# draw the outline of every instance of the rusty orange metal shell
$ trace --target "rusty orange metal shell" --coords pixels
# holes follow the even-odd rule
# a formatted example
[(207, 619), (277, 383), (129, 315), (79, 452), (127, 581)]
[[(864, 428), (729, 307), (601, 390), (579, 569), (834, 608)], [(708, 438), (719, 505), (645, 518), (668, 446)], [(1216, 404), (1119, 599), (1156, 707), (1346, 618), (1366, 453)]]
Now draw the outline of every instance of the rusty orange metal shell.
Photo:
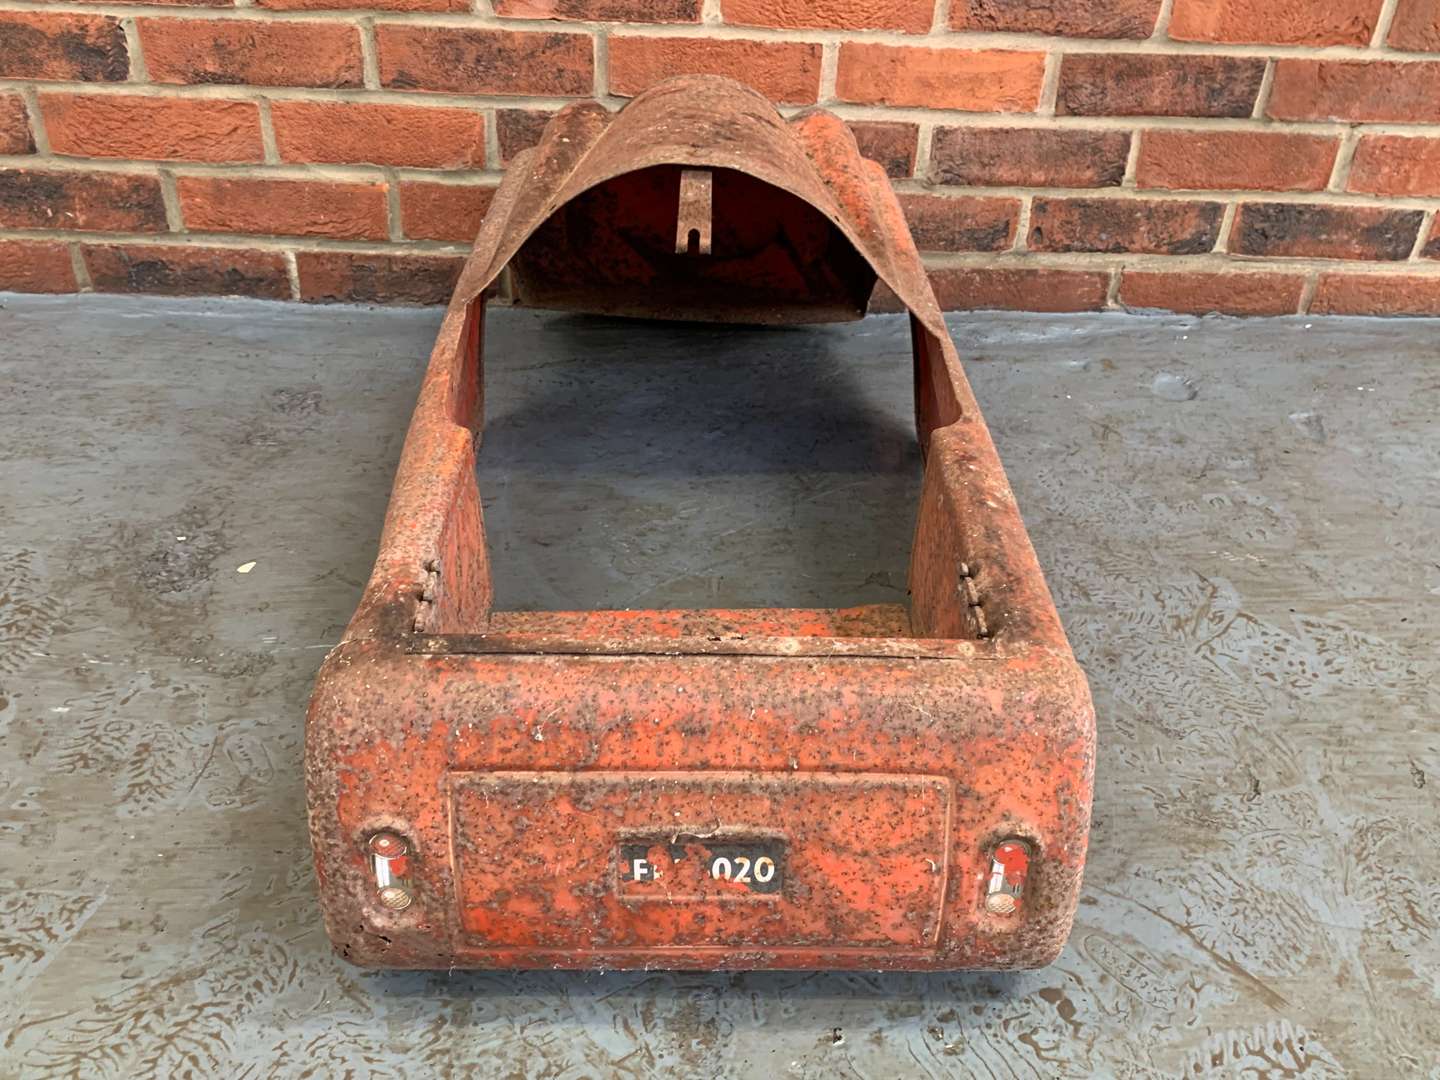
[[(1018, 968), (1049, 963), (1065, 942), (1076, 906), (1088, 835), (1094, 754), (1093, 710), (985, 424), (973, 399), (893, 192), (879, 167), (862, 160), (844, 123), (820, 110), (786, 121), (759, 95), (726, 80), (691, 77), (662, 84), (614, 115), (595, 105), (571, 106), (554, 119), (539, 146), (516, 157), (497, 194), (438, 335), (397, 474), (376, 565), (347, 633), (321, 669), (307, 721), (307, 785), (316, 868), (327, 929), (341, 954), (360, 964), (397, 967)], [(483, 410), (481, 360), (486, 293), (507, 266), (522, 301), (591, 311), (778, 322), (856, 318), (881, 279), (911, 311), (917, 422), (926, 462), (905, 604), (842, 610), (495, 612), (474, 461)], [(713, 229), (686, 251), (685, 236), (707, 212)]]

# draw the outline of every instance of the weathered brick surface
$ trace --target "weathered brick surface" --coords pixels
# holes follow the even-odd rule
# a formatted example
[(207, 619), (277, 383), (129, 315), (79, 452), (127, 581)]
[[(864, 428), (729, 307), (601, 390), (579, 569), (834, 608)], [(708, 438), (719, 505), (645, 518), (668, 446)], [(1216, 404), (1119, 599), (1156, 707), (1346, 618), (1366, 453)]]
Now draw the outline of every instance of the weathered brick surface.
[[(82, 253), (95, 289), (290, 296), (297, 257), (305, 298), (437, 303), (446, 300), (456, 265), (450, 250), (474, 239), (504, 169), (568, 100), (617, 103), (674, 74), (709, 73), (746, 81), (792, 114), (810, 105), (837, 106), (863, 154), (896, 180), (902, 207), (946, 306), (1078, 310), (1115, 306), (1254, 315), (1295, 311), (1319, 260), (1348, 260), (1348, 270), (1322, 274), (1314, 310), (1427, 312), (1440, 262), (1440, 0), (916, 0), (118, 0), (0, 3), (0, 141), (0, 288), (77, 288), (71, 254)], [(1386, 273), (1363, 272), (1362, 261), (1386, 262)]]
[(301, 296), (307, 302), (352, 302), (386, 304), (443, 304), (449, 299), (463, 262), (459, 257), (374, 254), (358, 254), (346, 252), (300, 252), (297, 257)]
[(1440, 316), (1440, 277), (1396, 274), (1367, 274), (1323, 273), (1309, 309), (1312, 314)]
[(1056, 112), (1073, 115), (1139, 115), (1211, 117), (1242, 117), (1251, 115), (1264, 75), (1265, 61), (1257, 57), (1186, 55), (1118, 54), (1066, 54), (1061, 67)]
[(0, 291), (11, 291), (41, 293), (62, 293), (74, 291), (77, 287), (72, 261), (67, 247), (61, 243), (0, 240)]
[(358, 30), (349, 25), (287, 21), (282, 23), (228, 20), (152, 19), (137, 20), (142, 47), (151, 79), (159, 83), (318, 87), (359, 87), (364, 76)]
[(929, 31), (934, 17), (934, 0), (722, 0), (722, 17), (727, 23), (787, 29), (823, 28), (845, 30), (868, 30), (885, 29), (918, 34)]
[(1283, 315), (1296, 313), (1306, 280), (1302, 274), (1253, 273), (1209, 273), (1162, 271), (1140, 271), (1127, 269), (1122, 274), (1119, 292), (1119, 301), (1128, 308), (1153, 308), (1198, 315), (1217, 313), (1232, 315)]
[(950, 24), (956, 31), (1021, 32), (1092, 38), (1138, 39), (1148, 37), (1154, 29), (1161, 4), (1159, 0), (1064, 0), (1060, 2), (1038, 3), (1033, 0), (952, 0)]
[(1440, 137), (1429, 137), (1394, 135), (1366, 135), (1357, 145), (1348, 180), (1348, 190), (1358, 192), (1417, 197), (1440, 197)]
[(652, 23), (699, 22), (701, 0), (493, 0), (493, 7), (497, 15), (517, 18)]
[(159, 182), (154, 176), (10, 169), (0, 169), (0, 228), (84, 230), (127, 232), (152, 232), (165, 230), (166, 218)]
[(484, 113), (468, 109), (381, 104), (301, 101), (285, 101), (272, 104), (272, 115), (279, 155), (286, 162), (353, 163), (452, 169), (485, 167)]
[(807, 104), (817, 101), (821, 66), (821, 46), (807, 43), (636, 36), (612, 36), (609, 42), (609, 84), (611, 92), (623, 96), (634, 96), (655, 83), (679, 73), (694, 73), (720, 75), (740, 79), (781, 104)]
[(1220, 203), (1171, 200), (1074, 199), (1036, 198), (1032, 203), (1028, 244), (1031, 250), (1054, 252), (1129, 252), (1186, 255), (1200, 254), (1213, 250), (1224, 208)]
[(81, 251), (95, 289), (100, 292), (178, 295), (232, 295), (274, 299), (291, 299), (291, 291), (284, 256), (277, 252), (179, 246), (127, 245), (85, 245)]
[(862, 155), (882, 165), (889, 177), (896, 178), (913, 176), (917, 151), (919, 124), (876, 121), (851, 121), (849, 125)]
[(190, 231), (321, 237), (337, 239), (383, 239), (388, 235), (386, 186), (382, 183), (366, 183), (182, 176), (176, 182), (184, 224)]
[(940, 304), (945, 310), (1010, 310), (1056, 312), (1094, 311), (1104, 308), (1110, 276), (1106, 272), (1003, 267), (987, 268), (948, 268), (932, 271), (930, 277)]
[(1340, 143), (1338, 134), (1325, 136), (1257, 131), (1202, 131), (1158, 129), (1142, 133), (1135, 182), (1142, 188), (1241, 190), (1323, 190), (1329, 181)]
[(502, 109), (495, 110), (494, 121), (501, 165), (505, 165), (519, 152), (537, 144), (546, 125), (554, 115), (554, 110), (540, 109)]
[(583, 33), (466, 29), (385, 24), (376, 28), (381, 84), (396, 89), (480, 94), (566, 96), (590, 95), (594, 84), (594, 40)]
[(1366, 45), (1374, 33), (1382, 0), (1175, 0), (1168, 30), (1170, 38), (1184, 41), (1300, 45)]
[(329, 10), (354, 11), (362, 3), (364, 9), (391, 12), (470, 12), (473, 6), (468, 0), (253, 0), (257, 7), (273, 10), (309, 10), (320, 11)]
[(0, 12), (0, 78), (97, 82), (120, 82), (129, 76), (129, 57), (123, 29), (118, 19), (100, 15), (21, 11)]
[(0, 154), (13, 155), (31, 154), (36, 148), (26, 109), (20, 95), (11, 93), (0, 93)]
[(1425, 52), (1440, 52), (1440, 0), (1400, 0), (1387, 39), (1387, 44), (1396, 49)]
[(837, 79), (837, 94), (841, 100), (869, 104), (990, 112), (1032, 111), (1037, 107), (1044, 70), (1044, 54), (1036, 52), (1001, 50), (974, 50), (848, 42), (841, 46)]
[(1239, 255), (1378, 260), (1394, 261), (1406, 258), (1414, 245), (1424, 212), (1359, 206), (1303, 205), (1276, 203), (1242, 204), (1237, 213), (1230, 249)]
[(459, 185), (420, 181), (416, 182), (402, 182), (399, 187), (402, 230), (406, 237), (412, 239), (468, 243), (475, 238), (494, 194), (494, 188), (487, 185)]
[(900, 201), (917, 247), (922, 251), (981, 251), (996, 252), (1008, 249), (1012, 245), (1020, 207), (1020, 199), (987, 197), (949, 197), (940, 195), (902, 194)]
[(1411, 62), (1280, 59), (1277, 63), (1267, 114), (1272, 118), (1290, 120), (1382, 121), (1440, 123), (1440, 62)]
[(64, 155), (145, 160), (186, 160), (202, 162), (259, 162), (264, 158), (258, 106), (254, 102), (212, 99), (194, 100), (133, 95), (46, 93), (41, 95), (41, 112), (53, 152)]
[(931, 178), (940, 183), (984, 186), (1118, 187), (1124, 177), (1131, 138), (1130, 132), (1110, 131), (1060, 130), (1038, 128), (942, 127), (934, 130), (931, 154)]
[(501, 109), (496, 111), (496, 124), (498, 141), (502, 162), (508, 162), (517, 152), (537, 144), (546, 125), (554, 115), (554, 110), (524, 109)]

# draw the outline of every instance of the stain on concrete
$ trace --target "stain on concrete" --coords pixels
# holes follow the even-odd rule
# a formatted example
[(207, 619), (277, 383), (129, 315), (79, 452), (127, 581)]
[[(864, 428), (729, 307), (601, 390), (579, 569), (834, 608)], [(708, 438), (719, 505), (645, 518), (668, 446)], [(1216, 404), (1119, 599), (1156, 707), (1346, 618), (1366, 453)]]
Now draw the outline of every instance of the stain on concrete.
[(1313, 441), (1322, 443), (1326, 441), (1326, 434), (1323, 419), (1319, 414), (1308, 410), (1301, 410), (1289, 414), (1289, 419), (1298, 431), (1307, 438)]
[(314, 416), (321, 411), (323, 396), (321, 389), (313, 387), (284, 387), (271, 392), (270, 400), (273, 410), (290, 418), (306, 418)]
[(0, 677), (17, 674), (43, 655), (44, 648), (62, 620), (63, 605), (46, 580), (43, 556), (37, 551), (21, 549), (0, 552)]
[(115, 542), (132, 549), (145, 544), (149, 549), (134, 570), (135, 584), (158, 597), (194, 592), (208, 584), (214, 576), (216, 555), (226, 547), (221, 524), (208, 508), (191, 505), (174, 517), (146, 531), (152, 534), (148, 539), (137, 531)]
[(1152, 391), (1156, 397), (1166, 401), (1181, 402), (1193, 400), (1198, 395), (1198, 387), (1190, 377), (1172, 372), (1161, 372), (1152, 379)]

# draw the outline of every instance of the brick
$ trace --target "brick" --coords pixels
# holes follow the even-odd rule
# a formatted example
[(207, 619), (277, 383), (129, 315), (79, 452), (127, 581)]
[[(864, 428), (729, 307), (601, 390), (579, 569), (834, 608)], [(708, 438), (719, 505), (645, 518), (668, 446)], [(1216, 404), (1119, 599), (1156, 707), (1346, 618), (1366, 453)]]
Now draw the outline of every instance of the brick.
[(580, 20), (645, 23), (694, 23), (700, 20), (701, 0), (494, 0), (494, 10), (499, 16), (532, 19)]
[(386, 184), (212, 177), (179, 177), (177, 185), (183, 219), (189, 231), (330, 237), (341, 239), (384, 239), (388, 236)]
[(1430, 235), (1420, 253), (1423, 258), (1440, 258), (1440, 215), (1433, 219)]
[(1296, 314), (1306, 278), (1298, 274), (1139, 271), (1126, 269), (1122, 275), (1118, 298), (1122, 304), (1135, 308), (1160, 309), (1196, 315), (1215, 313), (1252, 316)]
[(918, 34), (928, 33), (933, 21), (934, 0), (771, 0), (722, 0), (721, 12), (723, 20), (729, 24), (790, 29), (892, 30)]
[(1089, 38), (1136, 39), (1149, 37), (1155, 26), (1161, 4), (1159, 0), (1067, 0), (1061, 3), (1037, 3), (1033, 0), (952, 0), (950, 27), (955, 30), (978, 32), (1018, 32)]
[(261, 162), (264, 156), (258, 108), (253, 102), (164, 98), (131, 95), (43, 94), (39, 102), (52, 150), (61, 155), (154, 160), (186, 160), (206, 162)]
[(1371, 207), (1261, 203), (1242, 204), (1237, 213), (1229, 249), (1237, 254), (1258, 256), (1382, 260), (1407, 259), (1418, 234), (1424, 212)]
[(1323, 273), (1308, 311), (1313, 314), (1405, 316), (1440, 316), (1440, 276)]
[(891, 178), (905, 178), (913, 175), (918, 143), (918, 124), (880, 121), (851, 121), (848, 125), (856, 140), (862, 156), (879, 163)]
[(1367, 45), (1373, 35), (1382, 0), (1175, 0), (1168, 29), (1168, 37), (1181, 41), (1297, 45)]
[(496, 112), (496, 126), (502, 163), (507, 163), (520, 151), (538, 144), (545, 127), (555, 114), (553, 110), (502, 109)]
[(1322, 190), (1327, 186), (1339, 147), (1339, 137), (1254, 131), (1203, 131), (1153, 130), (1142, 133), (1135, 181), (1140, 188), (1242, 190)]
[(123, 245), (85, 245), (81, 251), (94, 287), (98, 292), (176, 295), (225, 295), (287, 300), (292, 296), (284, 256), (277, 252), (175, 246)]
[(298, 252), (297, 257), (302, 299), (309, 302), (440, 304), (448, 302), (463, 263), (462, 258), (440, 256), (359, 254), (344, 252)]
[(267, 22), (228, 20), (138, 19), (138, 27), (150, 80), (161, 83), (325, 87), (359, 87), (363, 81), (363, 68), (357, 28), (337, 23)]
[(977, 186), (994, 185), (1077, 187), (1118, 187), (1125, 174), (1131, 138), (1129, 132), (1064, 130), (1031, 128), (999, 128), (941, 127), (934, 131), (931, 154), (931, 178), (936, 182)]
[(376, 27), (381, 82), (384, 86), (403, 90), (508, 95), (589, 96), (594, 88), (594, 45), (589, 34), (389, 25)]
[(1400, 0), (1387, 39), (1387, 43), (1391, 48), (1423, 52), (1440, 52), (1440, 0)]
[(24, 103), (20, 95), (0, 93), (0, 154), (17, 155), (34, 153), (36, 148)]
[(129, 58), (124, 32), (118, 20), (110, 16), (11, 11), (0, 13), (0, 78), (102, 82), (126, 81), (129, 73)]
[(1319, 119), (1362, 121), (1440, 122), (1440, 62), (1330, 61), (1295, 59), (1278, 59), (1267, 113), (1271, 118), (1300, 120)]
[(721, 75), (740, 79), (779, 104), (813, 104), (818, 98), (822, 49), (820, 45), (792, 42), (611, 35), (609, 42), (609, 90), (617, 95), (632, 96), (659, 81), (676, 74), (687, 73)]
[(1265, 61), (1257, 57), (1127, 54), (1067, 54), (1062, 60), (1056, 112), (1063, 115), (1137, 115), (1223, 117), (1243, 117), (1251, 115), (1264, 73)]
[(1035, 251), (1066, 252), (1130, 252), (1180, 255), (1204, 253), (1213, 250), (1224, 208), (1220, 203), (1171, 200), (1089, 199), (1036, 198), (1032, 203), (1028, 246)]
[(1095, 311), (1105, 307), (1110, 275), (1103, 271), (1078, 271), (1038, 268), (948, 268), (931, 271), (930, 278), (942, 310), (1013, 310), (1045, 312)]
[(272, 103), (272, 115), (279, 154), (283, 161), (310, 163), (362, 163), (429, 168), (483, 168), (485, 164), (484, 114), (468, 109), (361, 103), (291, 101)]
[(474, 241), (494, 194), (494, 187), (446, 184), (430, 182), (402, 182), (399, 187), (401, 224), (404, 235), (411, 239), (462, 242), (468, 243)]
[(109, 173), (51, 172), (22, 169), (0, 170), (0, 228), (65, 229), (108, 231), (163, 231), (166, 227), (166, 218), (159, 182), (155, 177)]
[(1352, 191), (1391, 195), (1426, 197), (1440, 196), (1440, 138), (1428, 138), (1393, 135), (1367, 135), (1362, 137), (1356, 149), (1349, 174), (1348, 189)]
[(272, 10), (340, 10), (349, 11), (362, 7), (366, 10), (409, 12), (470, 12), (473, 6), (467, 0), (254, 0), (256, 7)]
[(842, 100), (866, 104), (995, 112), (1033, 111), (1037, 107), (1044, 69), (1044, 54), (1036, 52), (939, 48), (848, 42), (841, 45), (836, 94)]
[(1019, 198), (956, 197), (909, 193), (898, 196), (918, 249), (925, 251), (1003, 251), (1013, 243), (1020, 205)]
[(73, 292), (78, 288), (69, 251), (65, 245), (47, 242), (17, 241), (0, 241), (0, 291), (12, 291), (38, 293), (58, 293)]

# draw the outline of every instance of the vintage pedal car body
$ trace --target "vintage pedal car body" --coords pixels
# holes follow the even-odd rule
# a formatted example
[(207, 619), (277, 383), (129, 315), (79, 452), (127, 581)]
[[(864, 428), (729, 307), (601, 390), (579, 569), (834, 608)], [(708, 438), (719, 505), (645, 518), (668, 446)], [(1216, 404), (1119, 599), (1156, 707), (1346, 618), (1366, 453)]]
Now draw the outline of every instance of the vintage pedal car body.
[[(307, 720), (309, 820), (326, 928), (341, 954), (361, 965), (432, 968), (576, 967), (944, 969), (1033, 967), (1055, 958), (1073, 920), (1088, 836), (1094, 749), (1093, 711), (994, 448), (967, 383), (894, 194), (879, 167), (862, 160), (843, 122), (818, 109), (786, 122), (761, 96), (725, 79), (681, 78), (652, 89), (615, 115), (588, 103), (559, 113), (536, 148), (517, 155), (496, 196), (441, 327), (400, 462), (376, 566), (342, 642), (323, 663)], [(925, 467), (905, 604), (839, 610), (495, 611), (474, 461), (482, 422), (482, 342), (487, 292), (507, 266), (520, 302), (589, 312), (769, 323), (858, 319), (878, 278), (911, 313), (917, 419)]]

